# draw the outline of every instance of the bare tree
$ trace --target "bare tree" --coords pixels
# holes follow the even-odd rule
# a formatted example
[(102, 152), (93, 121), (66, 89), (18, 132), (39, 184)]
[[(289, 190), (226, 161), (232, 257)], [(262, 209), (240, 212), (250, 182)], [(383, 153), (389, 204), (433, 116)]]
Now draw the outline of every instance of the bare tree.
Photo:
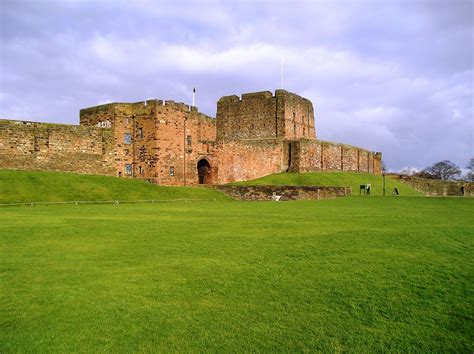
[(425, 170), (421, 170), (423, 171), (419, 171), (412, 176), (417, 177), (429, 179), (439, 179), (436, 176), (430, 173)]
[(420, 172), (420, 170), (414, 167), (406, 167), (402, 169), (398, 172), (398, 174), (408, 176), (413, 176)]
[(472, 158), (471, 158), (466, 167), (468, 170), (469, 168), (469, 172), (467, 173), (465, 178), (467, 181), (474, 182), (474, 157)]
[(432, 179), (451, 180), (455, 179), (460, 176), (461, 172), (460, 168), (452, 162), (448, 160), (444, 160), (436, 163), (424, 169), (420, 174), (422, 174), (429, 178), (430, 175)]

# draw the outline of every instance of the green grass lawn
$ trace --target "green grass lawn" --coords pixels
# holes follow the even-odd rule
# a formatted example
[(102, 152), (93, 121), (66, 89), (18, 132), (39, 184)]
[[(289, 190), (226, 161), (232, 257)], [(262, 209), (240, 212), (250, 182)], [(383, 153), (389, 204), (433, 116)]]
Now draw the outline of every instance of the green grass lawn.
[[(364, 173), (336, 172), (312, 172), (310, 173), (283, 173), (270, 175), (254, 180), (232, 183), (235, 185), (306, 185), (329, 186), (345, 186), (352, 187), (352, 191), (353, 195), (359, 195), (359, 186), (364, 185), (370, 182), (372, 188), (371, 195), (383, 195), (383, 177), (376, 175)], [(404, 196), (423, 195), (408, 185), (402, 182), (387, 177), (385, 178), (386, 188), (386, 195), (392, 195), (393, 188), (398, 188), (400, 195)]]
[(211, 199), (215, 198), (219, 200), (228, 199), (225, 195), (210, 188), (170, 187), (158, 186), (142, 180), (92, 175), (83, 175), (60, 172), (14, 171), (2, 170), (0, 174), (0, 203), (31, 202), (53, 202), (93, 200), (100, 200), (104, 201), (115, 200), (129, 201), (157, 199), (163, 200), (189, 198), (190, 199)]
[(126, 352), (149, 351), (174, 352), (292, 352), (296, 351), (401, 352), (474, 352), (474, 224), (472, 216), (474, 199), (450, 198), (390, 198), (374, 197), (292, 202), (240, 202), (230, 201), (151, 204), (14, 207), (0, 208), (0, 352)]

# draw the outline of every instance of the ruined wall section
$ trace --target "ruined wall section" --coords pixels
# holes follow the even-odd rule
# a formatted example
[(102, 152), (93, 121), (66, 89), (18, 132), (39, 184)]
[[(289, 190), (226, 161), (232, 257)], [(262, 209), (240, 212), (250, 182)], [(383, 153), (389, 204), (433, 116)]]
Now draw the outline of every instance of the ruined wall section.
[(297, 148), (295, 151), (296, 156), (294, 157), (291, 170), (295, 172), (326, 171), (342, 171), (381, 174), (381, 153), (372, 152), (364, 149), (344, 144), (315, 140), (303, 139), (297, 143)]
[(113, 145), (112, 141), (113, 133), (110, 129), (69, 125), (6, 120), (0, 120), (0, 169), (43, 170), (50, 170), (92, 174), (113, 175), (114, 171)]
[(418, 191), (428, 196), (451, 196), (470, 197), (474, 197), (474, 183), (461, 181), (449, 181), (430, 179), (423, 178), (412, 176), (399, 175), (395, 174), (390, 174), (389, 177), (400, 181), (409, 185)]
[(214, 187), (217, 189), (229, 195), (233, 198), (238, 200), (257, 201), (273, 201), (277, 195), (280, 201), (295, 200), (315, 200), (350, 196), (353, 190), (349, 187), (314, 186), (287, 186), (264, 185), (246, 186), (224, 185)]

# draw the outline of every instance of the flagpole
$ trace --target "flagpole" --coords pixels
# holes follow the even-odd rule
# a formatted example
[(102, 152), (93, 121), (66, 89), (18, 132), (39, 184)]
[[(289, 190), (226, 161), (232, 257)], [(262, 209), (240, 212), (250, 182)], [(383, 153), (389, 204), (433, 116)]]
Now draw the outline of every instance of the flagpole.
[(284, 83), (284, 58), (282, 54), (281, 61), (281, 89), (283, 89)]
[(195, 105), (195, 92), (196, 92), (195, 88), (193, 88), (192, 103), (193, 108)]

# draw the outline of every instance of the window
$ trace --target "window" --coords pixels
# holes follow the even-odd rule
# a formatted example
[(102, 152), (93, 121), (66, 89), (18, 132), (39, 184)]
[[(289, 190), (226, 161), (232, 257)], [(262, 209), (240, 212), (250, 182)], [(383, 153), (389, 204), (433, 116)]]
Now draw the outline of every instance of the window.
[(138, 137), (141, 139), (143, 139), (143, 128), (139, 127), (141, 128), (138, 128)]
[(132, 174), (132, 164), (125, 164), (125, 174), (129, 176), (133, 175)]
[(138, 166), (138, 171), (139, 175), (143, 175), (144, 173), (144, 171), (141, 166)]
[(130, 133), (125, 133), (124, 136), (124, 143), (127, 144), (131, 144), (132, 140), (131, 135)]
[(169, 174), (170, 176), (174, 176), (175, 171), (174, 170), (174, 166), (170, 166)]
[(188, 146), (192, 145), (192, 139), (191, 135), (187, 135), (186, 138), (187, 145), (190, 145)]

